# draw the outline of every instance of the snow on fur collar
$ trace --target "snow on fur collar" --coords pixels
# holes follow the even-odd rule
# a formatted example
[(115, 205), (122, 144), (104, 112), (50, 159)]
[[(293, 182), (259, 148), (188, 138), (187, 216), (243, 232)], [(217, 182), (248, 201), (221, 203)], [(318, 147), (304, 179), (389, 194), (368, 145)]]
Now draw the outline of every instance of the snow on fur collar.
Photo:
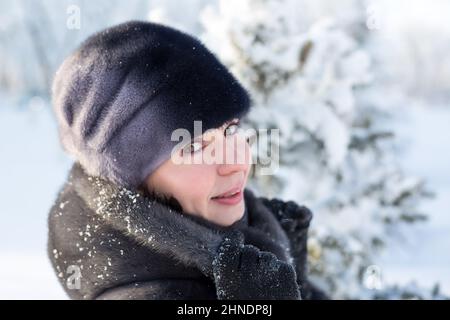
[(245, 189), (244, 194), (246, 206), (244, 217), (230, 227), (221, 227), (202, 219), (175, 210), (157, 200), (144, 195), (139, 192), (120, 187), (106, 180), (88, 175), (79, 164), (75, 163), (70, 173), (68, 182), (89, 209), (96, 213), (103, 221), (149, 249), (170, 257), (188, 266), (198, 268), (203, 274), (212, 279), (212, 262), (219, 246), (231, 228), (239, 228), (245, 235), (246, 243), (257, 245), (261, 250), (271, 251), (281, 259), (292, 263), (289, 240), (276, 219), (275, 215), (263, 203), (262, 198), (257, 198), (249, 189)]

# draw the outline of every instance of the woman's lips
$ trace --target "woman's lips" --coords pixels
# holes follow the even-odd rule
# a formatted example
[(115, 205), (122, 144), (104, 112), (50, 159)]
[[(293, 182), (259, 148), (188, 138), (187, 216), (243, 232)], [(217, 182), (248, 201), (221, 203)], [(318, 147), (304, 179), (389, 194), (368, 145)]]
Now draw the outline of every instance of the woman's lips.
[(211, 199), (216, 202), (225, 205), (233, 205), (237, 204), (241, 201), (243, 197), (243, 193), (242, 190), (238, 190), (240, 191), (233, 195), (228, 197), (212, 198)]

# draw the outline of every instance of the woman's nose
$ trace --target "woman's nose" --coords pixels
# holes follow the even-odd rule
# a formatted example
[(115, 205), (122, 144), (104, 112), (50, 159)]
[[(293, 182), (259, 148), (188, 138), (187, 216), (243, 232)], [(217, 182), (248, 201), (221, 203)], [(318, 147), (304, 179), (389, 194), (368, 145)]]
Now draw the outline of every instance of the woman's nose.
[(250, 147), (245, 136), (237, 134), (231, 138), (224, 137), (223, 142), (223, 153), (222, 161), (218, 165), (218, 173), (221, 175), (228, 175), (234, 173), (234, 172), (245, 171), (247, 170), (250, 163)]

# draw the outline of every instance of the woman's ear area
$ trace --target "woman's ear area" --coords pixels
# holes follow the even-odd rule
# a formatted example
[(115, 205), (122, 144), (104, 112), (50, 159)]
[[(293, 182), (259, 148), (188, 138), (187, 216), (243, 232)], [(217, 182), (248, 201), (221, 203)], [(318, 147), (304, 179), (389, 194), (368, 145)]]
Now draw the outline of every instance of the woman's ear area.
[(138, 188), (138, 190), (148, 196), (155, 195), (157, 195), (157, 190), (155, 187), (155, 183), (153, 180), (155, 171), (151, 172), (153, 173), (148, 174), (146, 178), (142, 181)]
[(181, 204), (175, 197), (171, 195), (167, 195), (160, 192), (155, 188), (151, 185), (149, 177), (150, 177), (150, 174), (147, 178), (147, 180), (143, 182), (138, 186), (137, 190), (143, 195), (150, 199), (154, 199), (161, 203), (170, 207), (174, 210), (177, 211), (182, 212), (183, 210)]

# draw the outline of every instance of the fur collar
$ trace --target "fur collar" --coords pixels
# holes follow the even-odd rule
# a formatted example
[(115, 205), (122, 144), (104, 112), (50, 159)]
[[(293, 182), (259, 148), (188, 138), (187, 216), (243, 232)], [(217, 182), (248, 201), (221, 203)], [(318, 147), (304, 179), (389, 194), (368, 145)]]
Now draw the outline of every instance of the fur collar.
[(246, 208), (243, 218), (229, 227), (222, 227), (200, 218), (177, 211), (165, 204), (138, 191), (126, 189), (101, 178), (88, 175), (79, 164), (75, 163), (71, 170), (68, 182), (89, 209), (93, 211), (111, 226), (150, 249), (168, 256), (189, 266), (198, 268), (203, 274), (212, 279), (212, 262), (219, 246), (230, 229), (237, 228), (244, 232), (246, 243), (256, 245), (262, 250), (271, 251), (281, 259), (292, 263), (289, 240), (272, 212), (263, 203), (262, 199), (255, 196), (249, 189), (245, 189), (244, 193)]

